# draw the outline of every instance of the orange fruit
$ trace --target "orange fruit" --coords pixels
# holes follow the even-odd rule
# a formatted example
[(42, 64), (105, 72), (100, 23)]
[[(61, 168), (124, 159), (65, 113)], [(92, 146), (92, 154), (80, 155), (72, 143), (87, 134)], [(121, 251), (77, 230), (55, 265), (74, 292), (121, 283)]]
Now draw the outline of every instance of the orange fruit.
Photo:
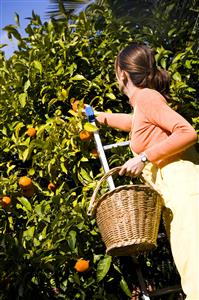
[(1, 202), (3, 206), (4, 207), (9, 206), (7, 205), (11, 204), (11, 198), (8, 196), (3, 196)]
[(33, 127), (29, 128), (28, 128), (26, 132), (26, 134), (30, 137), (35, 137), (36, 135), (36, 129)]
[(22, 176), (24, 177), (20, 177), (19, 182), (20, 187), (23, 189), (27, 189), (31, 187), (32, 187), (32, 182), (31, 178), (30, 178), (26, 176)]
[(73, 111), (77, 112), (78, 110), (78, 106), (79, 102), (80, 101), (76, 100), (72, 103), (72, 107)]
[[(75, 100), (72, 104), (72, 107), (73, 111), (78, 112), (79, 104), (80, 101), (79, 100)], [(85, 107), (85, 105), (83, 104), (84, 109)], [(81, 107), (82, 107), (82, 106), (81, 105)]]
[(55, 191), (56, 189), (56, 185), (54, 183), (50, 182), (48, 185), (48, 189), (52, 191)]
[(89, 268), (89, 261), (87, 260), (85, 260), (81, 258), (82, 259), (79, 259), (76, 263), (74, 267), (77, 272), (84, 272), (88, 270)]
[(92, 136), (93, 136), (92, 132), (90, 132), (86, 130), (82, 130), (79, 135), (80, 139), (83, 141), (87, 141), (91, 140)]
[(92, 148), (91, 153), (95, 158), (98, 158), (99, 155), (98, 154), (97, 149), (93, 149)]

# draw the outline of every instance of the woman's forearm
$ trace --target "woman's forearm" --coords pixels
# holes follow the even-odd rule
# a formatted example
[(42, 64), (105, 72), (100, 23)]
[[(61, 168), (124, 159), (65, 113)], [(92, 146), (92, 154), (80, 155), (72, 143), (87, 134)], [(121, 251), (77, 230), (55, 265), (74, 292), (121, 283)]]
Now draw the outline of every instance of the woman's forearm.
[(100, 112), (98, 113), (97, 114), (96, 119), (99, 124), (101, 124), (109, 126), (113, 128), (120, 129), (118, 130), (129, 132), (131, 131), (132, 121), (132, 115), (123, 113), (112, 113)]

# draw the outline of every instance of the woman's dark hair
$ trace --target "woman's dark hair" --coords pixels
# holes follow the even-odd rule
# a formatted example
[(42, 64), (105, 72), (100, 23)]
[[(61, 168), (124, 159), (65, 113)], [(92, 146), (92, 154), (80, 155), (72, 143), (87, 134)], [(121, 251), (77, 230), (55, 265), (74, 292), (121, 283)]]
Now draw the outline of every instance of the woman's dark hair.
[(132, 81), (135, 86), (142, 88), (151, 88), (156, 90), (160, 92), (165, 98), (169, 99), (169, 92), (170, 78), (168, 73), (166, 70), (158, 69), (156, 65), (155, 56), (155, 51), (151, 49), (144, 45), (139, 45), (135, 44), (137, 45), (132, 45), (128, 46), (121, 51), (118, 55), (116, 59), (115, 64), (116, 74), (118, 71), (118, 66), (122, 70), (128, 72)]

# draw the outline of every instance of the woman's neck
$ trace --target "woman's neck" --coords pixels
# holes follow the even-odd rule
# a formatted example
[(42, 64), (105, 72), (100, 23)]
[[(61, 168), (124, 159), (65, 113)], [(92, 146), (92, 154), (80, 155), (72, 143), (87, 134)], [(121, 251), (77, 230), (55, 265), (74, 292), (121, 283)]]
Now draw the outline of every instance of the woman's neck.
[[(130, 81), (129, 83), (129, 80), (125, 87), (124, 92), (124, 93), (129, 99), (130, 100), (134, 98), (135, 96), (142, 88), (137, 87)], [(131, 105), (131, 100), (130, 103)]]

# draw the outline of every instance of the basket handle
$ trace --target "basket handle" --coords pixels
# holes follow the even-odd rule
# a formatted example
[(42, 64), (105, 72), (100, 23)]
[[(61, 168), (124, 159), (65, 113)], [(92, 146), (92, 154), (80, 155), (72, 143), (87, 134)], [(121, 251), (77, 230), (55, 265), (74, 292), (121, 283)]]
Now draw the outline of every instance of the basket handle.
[[(96, 200), (96, 197), (102, 183), (110, 176), (116, 173), (119, 173), (122, 167), (120, 166), (118, 167), (113, 168), (110, 170), (105, 174), (101, 178), (98, 182), (96, 187), (91, 198), (91, 200), (88, 209), (87, 213), (88, 215), (92, 215), (93, 210), (95, 205), (94, 204)], [(161, 195), (161, 193), (153, 182), (149, 180), (150, 179), (144, 177), (144, 175), (140, 175), (140, 178), (151, 188)]]

